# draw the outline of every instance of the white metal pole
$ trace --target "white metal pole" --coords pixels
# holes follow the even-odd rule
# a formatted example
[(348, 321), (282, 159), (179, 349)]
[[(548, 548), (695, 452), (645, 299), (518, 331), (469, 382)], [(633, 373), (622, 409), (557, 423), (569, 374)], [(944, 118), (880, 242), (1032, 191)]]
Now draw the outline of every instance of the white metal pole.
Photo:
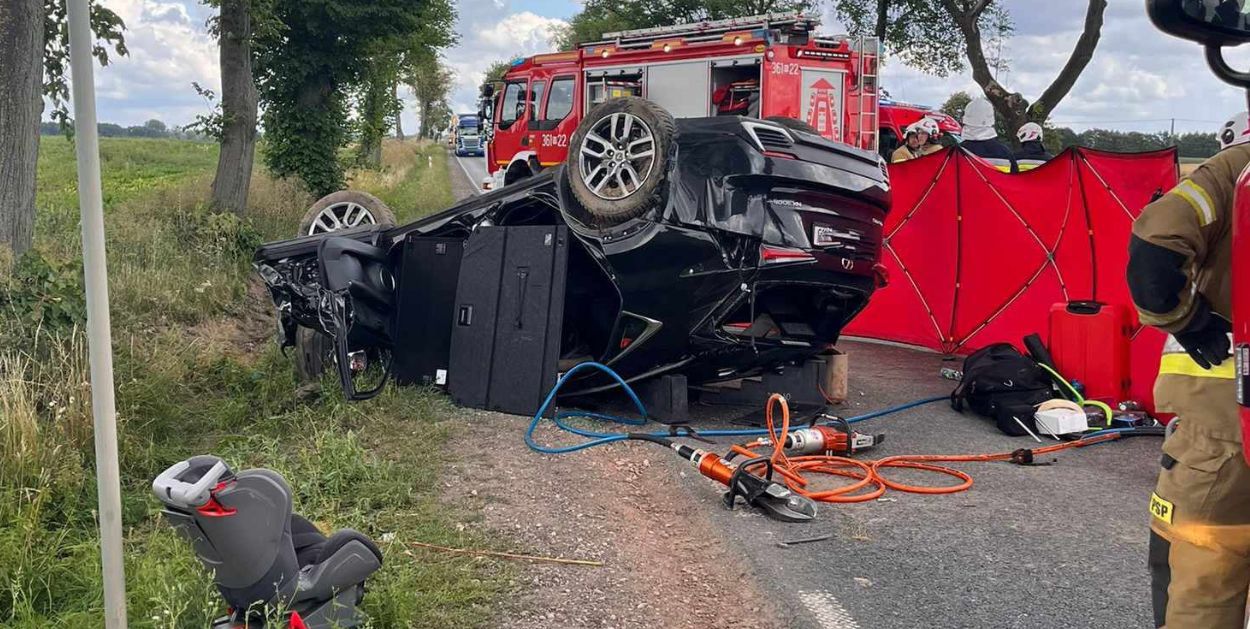
[(105, 610), (105, 626), (109, 629), (123, 629), (127, 626), (122, 540), (121, 505), (109, 305), (97, 124), (93, 75), (93, 36), (90, 28), (88, 0), (69, 0), (68, 11), (78, 184), (82, 230), (94, 434), (97, 474), (98, 504)]

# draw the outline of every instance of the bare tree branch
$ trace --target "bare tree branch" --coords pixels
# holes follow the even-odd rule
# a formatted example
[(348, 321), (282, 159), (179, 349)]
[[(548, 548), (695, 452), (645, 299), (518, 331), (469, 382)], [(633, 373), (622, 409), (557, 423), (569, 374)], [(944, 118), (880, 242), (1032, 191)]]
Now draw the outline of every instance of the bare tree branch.
[[(1005, 110), (1010, 108), (1011, 95), (994, 77), (984, 52), (980, 30), (977, 23), (979, 15), (960, 8), (955, 0), (941, 0), (943, 6), (955, 21), (965, 40), (966, 52), (975, 82), (981, 86), (986, 96), (994, 105), (996, 109)], [(988, 5), (989, 0), (981, 0), (978, 4)]]
[(1036, 101), (1031, 108), (1030, 117), (1044, 119), (1069, 92), (1077, 79), (1091, 60), (1099, 40), (1104, 20), (1104, 15), (1108, 0), (1089, 0), (1083, 31), (1069, 59), (1058, 76)]

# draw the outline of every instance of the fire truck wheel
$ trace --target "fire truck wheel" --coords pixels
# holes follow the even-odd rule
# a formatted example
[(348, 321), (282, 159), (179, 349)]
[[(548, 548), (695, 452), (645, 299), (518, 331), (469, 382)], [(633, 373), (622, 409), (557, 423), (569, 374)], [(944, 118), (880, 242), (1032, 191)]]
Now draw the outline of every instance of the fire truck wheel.
[(504, 176), (504, 185), (506, 186), (533, 176), (533, 171), (526, 163), (517, 161), (510, 165)]
[(581, 121), (571, 141), (566, 169), (573, 194), (586, 211), (602, 224), (613, 225), (642, 215), (662, 202), (674, 129), (673, 117), (660, 106), (639, 97), (623, 97), (609, 100), (597, 106)]
[(806, 132), (816, 135), (820, 135), (819, 131), (810, 125), (803, 121), (798, 119), (780, 116), (769, 116), (764, 120), (779, 124), (789, 129)]
[(395, 216), (392, 210), (378, 198), (366, 192), (350, 190), (342, 190), (327, 195), (316, 202), (309, 208), (300, 222), (298, 235), (303, 236), (331, 232), (358, 226), (376, 224), (384, 226), (392, 226), (396, 224)]

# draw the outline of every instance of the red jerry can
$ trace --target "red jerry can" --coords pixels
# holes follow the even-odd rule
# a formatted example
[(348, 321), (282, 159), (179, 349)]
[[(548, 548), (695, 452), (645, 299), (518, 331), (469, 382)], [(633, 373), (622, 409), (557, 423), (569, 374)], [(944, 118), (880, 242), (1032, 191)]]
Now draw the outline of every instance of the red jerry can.
[(1106, 402), (1112, 405), (1130, 398), (1130, 345), (1132, 333), (1132, 320), (1128, 308), (1121, 304), (1105, 304), (1089, 300), (1054, 304), (1051, 309), (1049, 323), (1050, 330), (1049, 349), (1059, 373), (1069, 380), (1078, 380), (1085, 385), (1085, 397)]

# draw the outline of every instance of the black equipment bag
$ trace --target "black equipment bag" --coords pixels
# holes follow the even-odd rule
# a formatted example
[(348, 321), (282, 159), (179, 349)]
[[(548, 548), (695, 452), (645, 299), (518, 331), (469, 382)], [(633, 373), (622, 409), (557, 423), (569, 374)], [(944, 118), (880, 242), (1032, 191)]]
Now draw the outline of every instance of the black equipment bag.
[(1055, 397), (1051, 378), (1034, 360), (1021, 354), (1015, 347), (1007, 343), (998, 343), (986, 347), (972, 354), (964, 361), (962, 381), (951, 394), (952, 408), (961, 413), (967, 408), (978, 414), (994, 420), (1001, 431), (1009, 435), (1018, 436), (1027, 434), (1020, 422), (1030, 430), (1035, 430), (1034, 414), (1036, 405)]

